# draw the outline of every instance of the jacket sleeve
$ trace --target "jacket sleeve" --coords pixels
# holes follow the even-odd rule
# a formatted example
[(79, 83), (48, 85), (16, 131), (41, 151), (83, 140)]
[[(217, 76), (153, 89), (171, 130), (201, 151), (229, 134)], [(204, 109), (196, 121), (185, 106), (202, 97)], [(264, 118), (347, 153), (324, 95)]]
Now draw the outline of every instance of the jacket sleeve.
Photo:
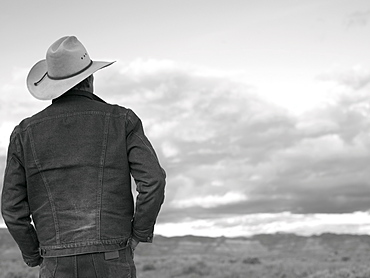
[(131, 174), (135, 181), (138, 194), (136, 202), (136, 207), (133, 224), (132, 236), (142, 242), (152, 242), (154, 227), (157, 217), (164, 199), (165, 180), (166, 176), (165, 172), (160, 165), (156, 154), (151, 144), (145, 135), (141, 121), (131, 110), (128, 110), (127, 119), (127, 151)]
[(31, 223), (30, 211), (28, 203), (27, 192), (27, 186), (25, 170), (20, 159), (20, 145), (17, 139), (14, 131), (13, 130), (8, 150), (7, 162), (5, 171), (3, 189), (1, 199), (1, 209), (2, 215), (10, 233), (20, 248), (23, 258), (26, 264), (33, 267), (39, 265), (42, 259), (39, 253), (39, 243), (34, 226)]

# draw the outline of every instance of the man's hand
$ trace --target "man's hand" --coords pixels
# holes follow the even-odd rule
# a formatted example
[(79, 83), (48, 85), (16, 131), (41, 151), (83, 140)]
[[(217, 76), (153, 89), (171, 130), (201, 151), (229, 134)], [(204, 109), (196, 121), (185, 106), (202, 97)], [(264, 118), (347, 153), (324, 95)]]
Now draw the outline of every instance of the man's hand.
[(129, 246), (131, 247), (132, 251), (134, 251), (139, 243), (140, 242), (136, 239), (132, 237), (129, 239)]
[(43, 261), (43, 257), (42, 259), (41, 255), (37, 261), (33, 261), (32, 262), (30, 261), (25, 263), (30, 267), (35, 267), (41, 265)]
[(134, 252), (136, 248), (139, 243), (140, 242), (136, 239), (132, 237), (130, 237), (128, 241), (128, 244), (131, 250), (132, 256), (133, 260), (134, 258)]

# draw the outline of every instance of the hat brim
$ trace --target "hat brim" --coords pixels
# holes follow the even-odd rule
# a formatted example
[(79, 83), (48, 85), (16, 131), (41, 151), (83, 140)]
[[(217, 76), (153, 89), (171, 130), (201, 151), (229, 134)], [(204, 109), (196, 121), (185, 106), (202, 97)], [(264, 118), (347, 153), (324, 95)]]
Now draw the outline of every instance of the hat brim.
[(30, 93), (36, 98), (40, 100), (49, 100), (54, 99), (60, 96), (67, 91), (88, 77), (95, 72), (110, 65), (115, 62), (92, 61), (91, 66), (84, 71), (75, 76), (64, 79), (55, 80), (48, 77), (48, 75), (45, 75), (47, 71), (47, 67), (46, 60), (41, 60), (32, 67), (27, 77), (27, 86)]

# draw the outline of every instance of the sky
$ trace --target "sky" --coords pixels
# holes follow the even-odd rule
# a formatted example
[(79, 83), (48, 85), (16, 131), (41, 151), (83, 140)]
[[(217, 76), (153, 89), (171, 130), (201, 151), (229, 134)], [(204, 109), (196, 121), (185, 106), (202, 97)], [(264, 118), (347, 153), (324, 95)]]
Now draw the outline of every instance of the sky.
[(3, 175), (10, 133), (21, 120), (48, 106), (50, 102), (36, 100), (28, 93), (25, 80), (30, 69), (37, 61), (44, 59), (48, 46), (64, 35), (75, 35), (85, 46), (93, 60), (118, 62), (95, 74), (95, 93), (108, 102), (131, 108), (142, 119), (147, 136), (151, 141), (167, 174), (166, 198), (156, 224), (155, 233), (167, 236), (195, 235), (208, 236), (249, 236), (254, 234), (283, 232), (310, 235), (324, 233), (370, 234), (370, 2), (365, 0), (213, 0), (65, 1), (61, 2), (47, 1), (5, 0), (0, 11), (0, 34), (2, 38), (0, 72), (0, 180)]

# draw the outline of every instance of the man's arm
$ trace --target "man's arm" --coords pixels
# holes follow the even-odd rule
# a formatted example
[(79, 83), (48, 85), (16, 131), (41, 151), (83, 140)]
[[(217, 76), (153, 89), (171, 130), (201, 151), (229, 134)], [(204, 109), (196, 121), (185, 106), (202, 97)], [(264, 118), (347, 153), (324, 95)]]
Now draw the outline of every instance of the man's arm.
[(166, 176), (165, 172), (161, 167), (154, 149), (145, 135), (140, 119), (129, 109), (127, 116), (127, 145), (128, 157), (132, 176), (135, 180), (138, 193), (136, 204), (136, 209), (134, 217), (132, 234), (133, 238), (141, 242), (152, 242), (154, 226), (159, 212), (164, 199), (165, 180)]
[(39, 244), (36, 232), (31, 222), (30, 211), (27, 198), (27, 187), (25, 170), (19, 158), (19, 145), (16, 140), (15, 136), (13, 131), (8, 151), (7, 163), (4, 178), (1, 203), (1, 210), (5, 223), (7, 226), (9, 231), (21, 250), (23, 258), (26, 264), (33, 267), (39, 265), (42, 260), (38, 250)]

